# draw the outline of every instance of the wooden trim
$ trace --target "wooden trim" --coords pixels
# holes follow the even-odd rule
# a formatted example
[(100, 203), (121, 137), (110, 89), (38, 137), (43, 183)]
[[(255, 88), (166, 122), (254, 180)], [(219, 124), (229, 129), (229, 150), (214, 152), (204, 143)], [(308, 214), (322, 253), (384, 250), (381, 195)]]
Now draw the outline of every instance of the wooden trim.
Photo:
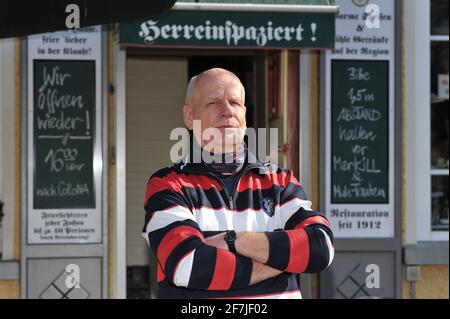
[(320, 179), (319, 169), (320, 157), (320, 121), (319, 98), (320, 91), (319, 74), (319, 54), (316, 52), (311, 52), (311, 200), (318, 205), (320, 198), (319, 199)]
[(281, 51), (280, 64), (280, 74), (279, 99), (278, 118), (272, 122), (279, 130), (278, 134), (280, 143), (279, 148), (281, 152), (279, 152), (279, 158), (278, 165), (284, 167), (289, 168), (289, 153), (288, 134), (287, 129), (288, 123), (287, 119), (288, 103), (288, 51), (286, 50)]
[(282, 117), (281, 96), (281, 84), (282, 80), (281, 75), (282, 70), (281, 59), (281, 51), (269, 51), (267, 55), (267, 95), (267, 108), (268, 120), (271, 121), (277, 118)]
[[(320, 54), (317, 52), (311, 52), (311, 186), (310, 195), (313, 205), (317, 205), (312, 209), (319, 209), (320, 203), (320, 160), (320, 111), (319, 107), (320, 89), (320, 58)], [(319, 299), (319, 278), (318, 274), (312, 274), (312, 299)]]
[(195, 3), (175, 3), (171, 10), (196, 12), (207, 11), (230, 12), (255, 12), (284, 13), (316, 13), (320, 14), (329, 13), (337, 13), (339, 9), (339, 6), (328, 4), (285, 4), (281, 5), (261, 3), (200, 3)]
[(20, 236), (21, 232), (20, 230), (21, 220), (21, 151), (21, 53), (20, 40), (15, 38), (14, 43), (14, 51), (15, 55), (14, 60), (14, 95), (15, 99), (14, 104), (15, 110), (14, 117), (14, 130), (15, 146), (14, 150), (15, 156), (15, 195), (14, 228), (14, 244), (13, 253), (14, 259), (20, 259), (20, 254), (21, 240)]
[(20, 281), (18, 280), (0, 280), (0, 299), (19, 299), (20, 297)]
[(233, 49), (223, 50), (215, 48), (208, 48), (206, 49), (197, 47), (193, 48), (182, 48), (176, 47), (164, 48), (160, 48), (145, 46), (126, 46), (120, 45), (120, 47), (126, 49), (127, 53), (127, 56), (142, 56), (146, 57), (151, 56), (161, 56), (163, 57), (180, 56), (184, 57), (189, 56), (252, 56), (260, 55), (264, 57), (265, 51), (261, 50), (242, 50)]
[(294, 176), (299, 177), (299, 108), (300, 104), (299, 97), (299, 78), (300, 74), (299, 69), (299, 51), (288, 51), (288, 58), (287, 93), (287, 132), (288, 154), (287, 158), (288, 162), (288, 166), (292, 169)]

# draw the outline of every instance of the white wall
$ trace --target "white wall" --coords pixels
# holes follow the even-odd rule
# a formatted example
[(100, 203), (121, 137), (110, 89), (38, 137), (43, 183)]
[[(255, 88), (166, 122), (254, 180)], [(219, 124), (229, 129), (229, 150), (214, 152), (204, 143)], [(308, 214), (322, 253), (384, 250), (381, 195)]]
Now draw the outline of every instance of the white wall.
[(187, 80), (187, 58), (128, 58), (127, 62), (126, 139), (126, 185), (127, 265), (149, 265), (149, 248), (141, 234), (145, 216), (144, 205), (145, 190), (148, 179), (156, 170), (171, 165), (169, 156), (170, 148), (175, 142), (170, 141), (170, 133), (173, 128), (184, 127), (182, 119), (182, 107), (184, 103)]
[(14, 62), (15, 55), (14, 48), (14, 42), (11, 38), (6, 40), (0, 40), (0, 114), (0, 149), (0, 199), (5, 203), (4, 210), (5, 215), (2, 224), (3, 239), (2, 248), (3, 259), (13, 259), (14, 231), (14, 224), (15, 186), (16, 181), (14, 173), (15, 171), (15, 150), (14, 146), (15, 136), (15, 122), (14, 109), (15, 111)]

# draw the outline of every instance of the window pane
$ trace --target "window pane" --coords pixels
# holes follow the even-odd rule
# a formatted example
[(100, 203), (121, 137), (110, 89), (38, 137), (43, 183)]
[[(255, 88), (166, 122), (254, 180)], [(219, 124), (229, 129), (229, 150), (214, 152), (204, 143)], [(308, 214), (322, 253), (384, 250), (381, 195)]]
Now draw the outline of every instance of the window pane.
[(449, 22), (448, 18), (449, 4), (449, 0), (431, 0), (431, 35), (449, 35)]
[(449, 186), (449, 176), (432, 176), (432, 219), (431, 224), (433, 230), (448, 230), (448, 220), (449, 208), (448, 204)]
[(449, 52), (449, 47), (448, 42), (433, 42), (431, 45), (431, 103), (431, 166), (434, 168), (449, 168), (449, 116), (448, 84)]
[(432, 105), (431, 114), (431, 164), (432, 168), (449, 168), (449, 112), (448, 101), (440, 103), (436, 103)]
[(448, 96), (448, 90), (447, 94), (443, 91), (439, 92), (439, 88), (443, 88), (442, 76), (449, 74), (449, 42), (431, 42), (431, 83), (432, 101), (438, 97), (442, 99), (446, 95)]

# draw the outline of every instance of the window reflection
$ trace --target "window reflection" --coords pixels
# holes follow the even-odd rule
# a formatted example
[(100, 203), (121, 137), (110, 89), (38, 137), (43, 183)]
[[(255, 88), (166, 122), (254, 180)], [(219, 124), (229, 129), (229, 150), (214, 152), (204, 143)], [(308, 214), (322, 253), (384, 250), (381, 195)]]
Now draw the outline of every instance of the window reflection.
[(431, 128), (432, 126), (431, 135), (431, 162), (432, 168), (449, 168), (449, 112), (448, 101), (437, 103), (433, 104), (431, 112)]
[(432, 168), (449, 168), (449, 125), (448, 84), (449, 54), (449, 47), (448, 42), (433, 42), (431, 45), (431, 106), (431, 164)]
[(449, 35), (449, 22), (448, 18), (449, 6), (449, 0), (431, 0), (431, 35)]
[(449, 185), (449, 180), (448, 176), (433, 176), (432, 179), (432, 229), (435, 230), (448, 230), (448, 219), (449, 209), (448, 205)]
[(431, 47), (431, 83), (432, 101), (440, 98), (441, 100), (443, 97), (442, 91), (440, 95), (439, 89), (444, 84), (439, 81), (443, 75), (449, 75), (449, 46), (448, 42), (432, 42)]

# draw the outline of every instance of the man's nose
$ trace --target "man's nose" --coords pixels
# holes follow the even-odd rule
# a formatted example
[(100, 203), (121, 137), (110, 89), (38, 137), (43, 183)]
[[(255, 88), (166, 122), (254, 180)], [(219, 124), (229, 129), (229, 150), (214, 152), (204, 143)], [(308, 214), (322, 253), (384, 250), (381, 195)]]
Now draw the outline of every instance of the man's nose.
[(225, 101), (226, 102), (222, 103), (221, 115), (225, 117), (233, 117), (234, 115), (234, 111), (233, 107), (229, 102)]

